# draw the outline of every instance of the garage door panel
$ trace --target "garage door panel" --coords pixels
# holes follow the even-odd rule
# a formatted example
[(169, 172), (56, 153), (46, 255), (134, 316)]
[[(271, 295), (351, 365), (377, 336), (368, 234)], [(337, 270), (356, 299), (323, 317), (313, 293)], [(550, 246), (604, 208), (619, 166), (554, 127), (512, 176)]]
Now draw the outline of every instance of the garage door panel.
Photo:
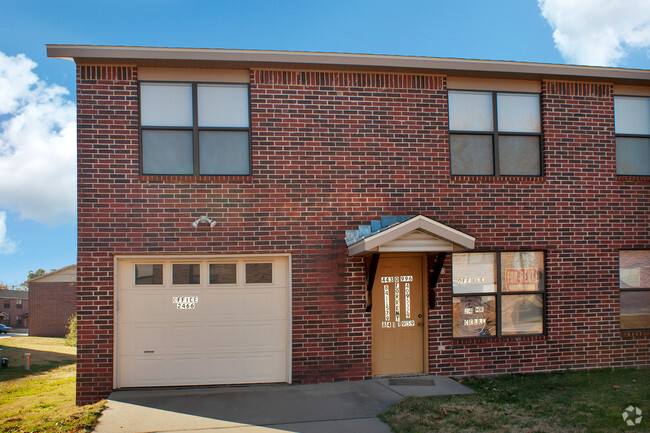
[(239, 348), (239, 344), (243, 338), (243, 329), (241, 326), (225, 325), (217, 325), (208, 326), (208, 335), (206, 340), (211, 347), (217, 347), (226, 350), (235, 348)]
[(175, 352), (190, 350), (202, 350), (206, 345), (205, 341), (204, 328), (201, 326), (174, 326), (169, 328), (166, 333), (166, 352), (174, 353)]
[(201, 299), (202, 306), (209, 305), (209, 310), (211, 315), (220, 318), (235, 317), (241, 312), (244, 307), (244, 301), (240, 293), (228, 291), (229, 292), (211, 293), (205, 295), (206, 299), (204, 303)]
[(246, 357), (243, 361), (245, 368), (245, 376), (256, 382), (273, 381), (280, 380), (278, 373), (285, 364), (286, 357), (284, 353), (270, 353), (266, 354)]
[(165, 346), (165, 329), (160, 327), (150, 326), (133, 326), (129, 333), (124, 334), (122, 337), (121, 347), (123, 348), (122, 355), (139, 355), (143, 354), (145, 350), (153, 350), (157, 352), (163, 351)]
[(123, 372), (123, 381), (131, 386), (162, 386), (165, 382), (165, 360), (153, 356), (147, 357), (140, 357), (127, 356), (119, 358), (121, 364), (127, 363), (131, 368)]
[(270, 322), (263, 323), (245, 325), (244, 328), (243, 348), (251, 350), (271, 350), (284, 344), (286, 344), (286, 323)]
[[(207, 272), (211, 263), (220, 262), (218, 258), (198, 259), (183, 258), (147, 259), (147, 263), (163, 264), (165, 276), (161, 285), (135, 285), (132, 268), (138, 260), (118, 260), (117, 317), (117, 387), (124, 387), (276, 382), (288, 382), (289, 317), (288, 312), (289, 288), (285, 283), (289, 281), (287, 258), (276, 257), (259, 259), (254, 263), (273, 262), (273, 283), (250, 284), (245, 281), (245, 266), (249, 259), (223, 259), (222, 263), (237, 263), (237, 284), (210, 284)], [(172, 264), (179, 263), (200, 263), (201, 272), (200, 285), (171, 285)], [(190, 297), (195, 301), (186, 301), (179, 307), (179, 298)]]
[(240, 381), (245, 375), (244, 365), (242, 364), (240, 356), (210, 356), (208, 359), (208, 370), (206, 373), (206, 379), (215, 384), (244, 383)]
[(277, 294), (278, 289), (269, 289), (267, 290), (258, 290), (247, 292), (242, 295), (244, 300), (245, 310), (249, 315), (259, 318), (280, 318), (286, 316), (286, 300)]
[(168, 380), (174, 384), (179, 384), (183, 383), (190, 384), (197, 383), (202, 380), (204, 365), (205, 363), (202, 357), (198, 356), (192, 357), (182, 356), (184, 357), (171, 357), (167, 359), (166, 368), (166, 380)]
[(162, 314), (170, 314), (175, 311), (175, 307), (170, 301), (168, 302), (166, 296), (161, 296), (160, 292), (138, 293), (133, 291), (129, 291), (119, 298), (119, 311), (125, 317), (136, 318), (139, 323), (150, 321), (159, 322)]

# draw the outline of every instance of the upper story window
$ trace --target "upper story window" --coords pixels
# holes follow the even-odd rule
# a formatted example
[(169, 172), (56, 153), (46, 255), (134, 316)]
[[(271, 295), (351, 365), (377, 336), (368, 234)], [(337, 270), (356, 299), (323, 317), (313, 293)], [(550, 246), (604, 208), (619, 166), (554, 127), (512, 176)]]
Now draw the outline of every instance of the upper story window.
[(142, 82), (140, 86), (141, 108), (141, 173), (147, 175), (250, 175), (250, 133), (248, 91), (248, 86), (240, 84), (215, 84)]
[(541, 176), (541, 128), (539, 94), (472, 91), (449, 91), (449, 120), (452, 175)]
[(650, 98), (642, 97), (615, 96), (614, 100), (615, 106), (616, 157), (617, 174), (624, 175), (650, 176)]
[(23, 303), (24, 302), (20, 299), (16, 300), (16, 308), (18, 309), (22, 309)]

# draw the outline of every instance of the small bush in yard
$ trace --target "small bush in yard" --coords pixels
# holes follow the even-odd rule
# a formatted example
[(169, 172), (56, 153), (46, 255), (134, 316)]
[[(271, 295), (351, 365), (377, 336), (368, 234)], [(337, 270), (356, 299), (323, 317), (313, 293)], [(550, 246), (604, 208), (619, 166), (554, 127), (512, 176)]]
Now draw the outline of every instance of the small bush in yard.
[(77, 315), (73, 315), (68, 319), (68, 323), (67, 327), (68, 331), (65, 337), (66, 340), (65, 345), (70, 346), (76, 347), (77, 343)]

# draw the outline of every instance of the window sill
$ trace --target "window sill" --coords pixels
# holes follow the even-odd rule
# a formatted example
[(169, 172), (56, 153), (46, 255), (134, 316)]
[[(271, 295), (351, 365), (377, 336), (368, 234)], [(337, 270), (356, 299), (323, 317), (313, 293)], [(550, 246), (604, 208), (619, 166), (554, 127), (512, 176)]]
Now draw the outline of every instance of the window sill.
[(533, 184), (541, 184), (546, 182), (545, 176), (496, 176), (462, 175), (451, 175), (451, 181), (457, 183), (513, 183), (520, 184), (524, 183)]
[(650, 329), (642, 329), (640, 330), (621, 330), (621, 337), (623, 338), (644, 337), (650, 337)]
[(488, 344), (505, 342), (509, 342), (514, 340), (521, 341), (539, 341), (546, 340), (547, 336), (542, 334), (540, 335), (516, 335), (496, 337), (478, 337), (456, 338), (452, 339), (452, 346), (458, 346), (470, 344)]
[(197, 183), (252, 183), (253, 179), (253, 175), (207, 175), (203, 176), (183, 175), (140, 175), (139, 178), (140, 182), (147, 183), (184, 183), (188, 184)]
[(616, 180), (621, 182), (633, 184), (644, 183), (650, 183), (650, 176), (627, 175), (621, 175), (617, 174), (616, 176)]

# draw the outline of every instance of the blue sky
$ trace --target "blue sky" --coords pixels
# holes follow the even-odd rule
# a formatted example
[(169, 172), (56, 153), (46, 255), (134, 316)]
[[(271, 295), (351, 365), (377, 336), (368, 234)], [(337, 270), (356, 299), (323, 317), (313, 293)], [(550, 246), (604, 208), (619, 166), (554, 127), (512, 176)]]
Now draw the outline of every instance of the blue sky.
[(122, 0), (104, 1), (0, 0), (0, 282), (17, 285), (24, 281), (29, 270), (60, 268), (76, 262), (76, 232), (74, 202), (74, 104), (75, 68), (72, 62), (47, 58), (45, 44), (69, 44), (188, 47), (337, 52), (464, 58), (531, 62), (606, 65), (650, 70), (650, 0), (384, 0), (330, 0), (322, 2), (303, 0), (214, 1)]

